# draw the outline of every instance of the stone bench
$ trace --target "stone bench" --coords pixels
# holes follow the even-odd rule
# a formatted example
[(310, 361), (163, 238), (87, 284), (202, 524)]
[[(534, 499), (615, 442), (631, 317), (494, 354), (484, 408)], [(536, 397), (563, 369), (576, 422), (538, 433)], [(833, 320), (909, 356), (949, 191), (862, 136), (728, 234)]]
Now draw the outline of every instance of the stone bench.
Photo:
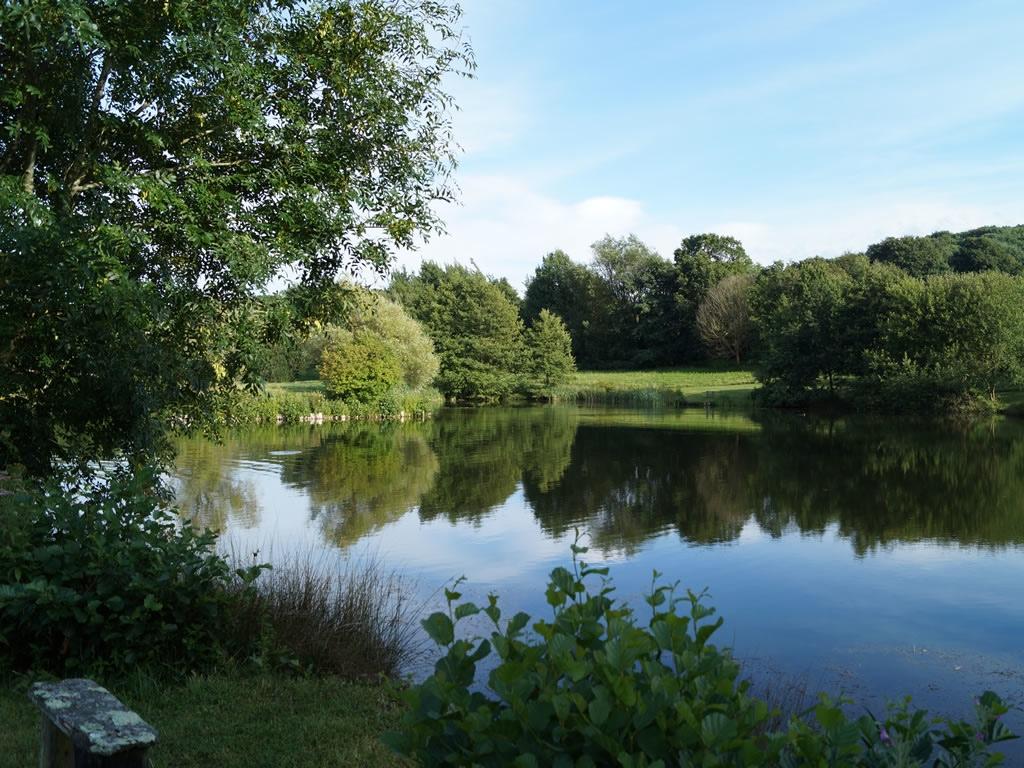
[(105, 689), (92, 681), (83, 679), (70, 679), (55, 683), (37, 683), (30, 688), (29, 697), (42, 713), (40, 768), (145, 768), (149, 765), (148, 750), (158, 740), (156, 731)]

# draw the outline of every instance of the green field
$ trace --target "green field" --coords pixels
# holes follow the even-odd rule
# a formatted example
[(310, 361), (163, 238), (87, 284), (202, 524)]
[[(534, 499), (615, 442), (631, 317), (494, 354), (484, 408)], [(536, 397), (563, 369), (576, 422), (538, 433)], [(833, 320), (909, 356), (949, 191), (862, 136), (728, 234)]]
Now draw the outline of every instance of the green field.
[(637, 371), (600, 371), (578, 372), (572, 384), (560, 388), (558, 394), (561, 399), (575, 399), (585, 402), (613, 402), (642, 404), (659, 396), (673, 404), (749, 406), (753, 391), (758, 385), (751, 370), (717, 367), (702, 367)]
[[(395, 726), (399, 715), (392, 697), (382, 687), (348, 683), (334, 678), (240, 677), (195, 678), (185, 684), (161, 688), (152, 683), (132, 685), (128, 691), (113, 687), (112, 691), (159, 731), (159, 743), (151, 752), (154, 768), (207, 768), (317, 768), (321, 766), (391, 766), (403, 764), (379, 741), (380, 734)], [(6, 689), (0, 690), (0, 768), (20, 768), (38, 764), (38, 714), (23, 692)]]

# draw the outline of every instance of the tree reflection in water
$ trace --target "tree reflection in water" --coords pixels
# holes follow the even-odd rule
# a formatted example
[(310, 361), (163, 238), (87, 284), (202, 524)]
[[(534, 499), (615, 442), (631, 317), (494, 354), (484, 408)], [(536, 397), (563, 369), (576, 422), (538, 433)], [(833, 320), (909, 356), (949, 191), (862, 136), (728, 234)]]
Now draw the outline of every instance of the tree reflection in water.
[[(246, 526), (259, 521), (260, 502), (253, 485), (231, 470), (256, 459), (278, 472), (283, 483), (308, 492), (310, 517), (328, 542), (345, 547), (415, 510), (423, 522), (438, 519), (477, 525), (518, 491), (546, 536), (563, 536), (577, 527), (589, 531), (594, 547), (607, 552), (633, 552), (654, 538), (671, 531), (692, 545), (711, 545), (735, 541), (747, 524), (777, 538), (792, 529), (813, 537), (833, 528), (860, 555), (897, 542), (931, 541), (942, 544), (999, 547), (1024, 543), (1024, 427), (1004, 419), (967, 426), (928, 425), (861, 419), (821, 420), (776, 414), (721, 418), (698, 412), (659, 414), (552, 407), (447, 410), (431, 421), (397, 424), (351, 423), (296, 429), (281, 428), (238, 434), (222, 444), (185, 440), (178, 461), (179, 500), (185, 513), (219, 529), (231, 521)], [(274, 456), (289, 447), (299, 454)]]

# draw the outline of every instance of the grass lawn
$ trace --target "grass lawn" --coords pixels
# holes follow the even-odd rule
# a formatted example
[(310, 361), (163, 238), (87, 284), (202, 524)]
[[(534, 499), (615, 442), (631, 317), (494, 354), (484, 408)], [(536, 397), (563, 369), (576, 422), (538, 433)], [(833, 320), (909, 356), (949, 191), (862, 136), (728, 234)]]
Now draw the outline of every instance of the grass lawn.
[(568, 390), (574, 389), (579, 392), (621, 394), (654, 390), (678, 394), (690, 403), (701, 404), (707, 399), (715, 405), (749, 405), (753, 391), (758, 385), (751, 370), (717, 367), (700, 367), (641, 371), (582, 371), (577, 373), (573, 382), (563, 389)]
[[(272, 676), (249, 677), (221, 676), (195, 679), (183, 685), (159, 687), (151, 683), (128, 686), (135, 690), (111, 690), (159, 731), (160, 741), (151, 753), (155, 768), (244, 768), (318, 768), (322, 766), (398, 766), (404, 764), (379, 742), (379, 735), (397, 724), (398, 706), (382, 687), (349, 683), (333, 678), (297, 679)], [(38, 764), (38, 713), (23, 692), (3, 688), (0, 692), (0, 768), (21, 768)]]

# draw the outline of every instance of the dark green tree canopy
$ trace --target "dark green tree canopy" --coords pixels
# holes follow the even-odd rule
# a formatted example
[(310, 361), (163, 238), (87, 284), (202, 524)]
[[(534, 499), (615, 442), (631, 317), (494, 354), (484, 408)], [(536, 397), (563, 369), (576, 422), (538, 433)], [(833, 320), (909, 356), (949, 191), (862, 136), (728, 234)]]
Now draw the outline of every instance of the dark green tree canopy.
[(944, 273), (950, 271), (950, 261), (958, 246), (955, 237), (948, 232), (934, 234), (928, 237), (891, 237), (868, 247), (867, 255), (870, 260), (894, 265), (915, 276), (921, 276)]
[(677, 358), (676, 345), (679, 324), (673, 299), (673, 290), (677, 282), (676, 272), (672, 264), (646, 245), (634, 234), (623, 238), (605, 237), (592, 245), (594, 256), (592, 269), (601, 280), (611, 300), (608, 346), (609, 363), (646, 367), (670, 364)]
[(607, 354), (609, 329), (606, 317), (611, 306), (611, 296), (608, 288), (595, 273), (582, 264), (575, 263), (563, 250), (555, 250), (545, 256), (527, 283), (522, 309), (523, 319), (532, 324), (544, 308), (561, 317), (571, 337), (573, 355), (582, 365), (593, 366), (601, 364)]
[(915, 276), (923, 276), (951, 271), (966, 272), (998, 271), (1013, 274), (1024, 274), (1024, 226), (1012, 226), (1000, 227), (990, 226), (958, 233), (938, 232), (922, 237), (913, 236), (891, 237), (867, 247), (867, 255), (871, 260), (895, 265)]
[[(386, 269), (396, 247), (409, 247), (439, 225), (431, 204), (452, 198), (450, 175), (454, 160), (445, 77), (473, 66), (468, 50), (457, 34), (458, 7), (431, 0), (327, 0), (313, 4), (292, 0), (178, 0), (166, 3), (27, 0), (0, 7), (0, 338), (0, 421), (7, 426), (0, 461), (23, 460), (40, 467), (78, 441), (90, 455), (150, 447), (167, 416), (190, 425), (209, 412), (210, 399), (252, 378), (253, 358), (260, 343), (326, 310), (321, 298), (341, 270)], [(269, 314), (252, 299), (283, 272), (302, 286), (287, 309)]]
[(517, 306), (498, 282), (478, 271), (455, 265), (442, 267), (432, 262), (424, 262), (417, 276), (399, 272), (392, 278), (391, 293), (425, 328), (433, 343), (440, 360), (440, 372), (437, 378), (437, 387), (449, 400), (480, 403), (498, 401), (513, 393), (519, 385), (526, 358), (522, 323)]

